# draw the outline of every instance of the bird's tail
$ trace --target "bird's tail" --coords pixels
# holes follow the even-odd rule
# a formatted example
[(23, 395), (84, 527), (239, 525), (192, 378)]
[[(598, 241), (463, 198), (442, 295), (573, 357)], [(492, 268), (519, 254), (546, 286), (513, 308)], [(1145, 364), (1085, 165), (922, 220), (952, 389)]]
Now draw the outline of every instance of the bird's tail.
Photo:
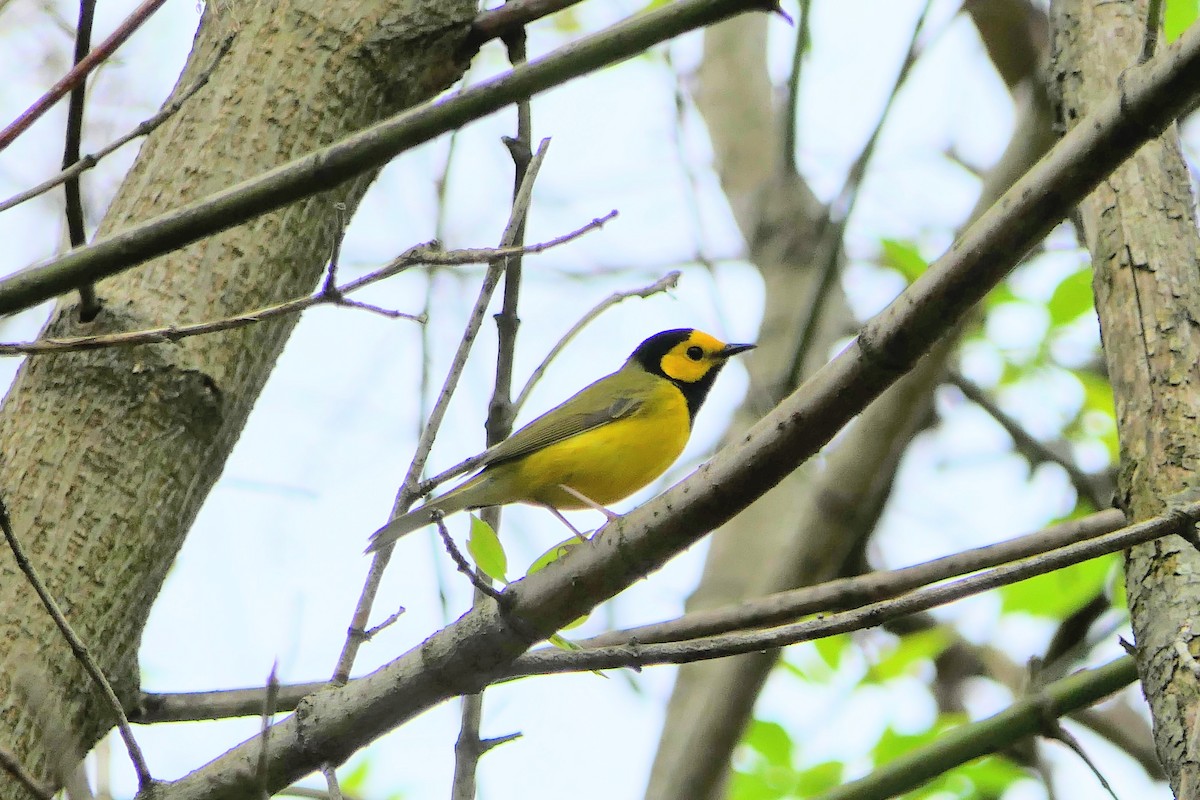
[(471, 496), (462, 490), (472, 487), (474, 480), (450, 492), (414, 510), (395, 518), (372, 534), (366, 552), (370, 553), (393, 543), (402, 537), (432, 523), (433, 511), (440, 511), (445, 516), (467, 508), (471, 503)]

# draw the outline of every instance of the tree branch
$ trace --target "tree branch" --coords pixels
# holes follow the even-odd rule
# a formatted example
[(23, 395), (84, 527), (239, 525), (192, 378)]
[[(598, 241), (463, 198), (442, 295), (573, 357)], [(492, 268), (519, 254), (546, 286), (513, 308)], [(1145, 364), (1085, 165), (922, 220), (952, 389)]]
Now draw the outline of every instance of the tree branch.
[(866, 777), (846, 783), (820, 796), (820, 800), (882, 800), (902, 794), (918, 787), (940, 774), (981, 756), (996, 752), (1023, 738), (1040, 732), (1048, 715), (1055, 718), (1098, 702), (1137, 679), (1136, 665), (1131, 657), (1125, 656), (1098, 668), (1085, 670), (1048, 685), (1035, 695), (1020, 700), (1004, 711), (989, 718), (948, 731), (928, 746), (911, 751), (881, 767)]
[(0, 500), (0, 528), (13, 554), (18, 566), (36, 593), (75, 656), (103, 696), (113, 715), (138, 779), (140, 793), (149, 790), (153, 780), (139, 746), (134, 737), (126, 714), (114, 690), (86, 646), (75, 633), (28, 558), (12, 527), (8, 512), (2, 500)]
[[(856, 340), (751, 429), (687, 479), (626, 516), (545, 569), (508, 587), (512, 603), (502, 611), (493, 603), (480, 605), (405, 655), (339, 691), (315, 694), (274, 728), (271, 777), (279, 789), (330, 760), (335, 761), (448, 697), (474, 691), (507, 668), (536, 636), (547, 636), (655, 569), (745, 508), (818, 450), (965, 316), (971, 307), (1107, 173), (1186, 108), (1200, 85), (1200, 26), (1189, 30), (1155, 59), (1126, 73), (1123, 92), (1101, 102), (991, 208), (963, 232), (953, 247), (878, 316), (864, 326)], [(249, 748), (243, 744), (162, 790), (168, 800), (218, 800), (244, 796)]]
[[(855, 608), (866, 603), (882, 600), (943, 580), (1056, 550), (1071, 543), (1088, 540), (1122, 528), (1125, 519), (1119, 511), (1108, 510), (1002, 542), (904, 568), (833, 580), (716, 609), (688, 613), (676, 619), (607, 633), (576, 643), (585, 648), (680, 641), (722, 633), (795, 621), (804, 615)], [(262, 688), (254, 688), (185, 693), (143, 694), (130, 718), (141, 723), (211, 719), (258, 714), (262, 707)], [(277, 708), (282, 711), (293, 710), (303, 697), (325, 686), (322, 682), (280, 686)]]
[(80, 61), (44, 95), (0, 133), (0, 151), (2, 151), (27, 129), (71, 89), (84, 80), (88, 74), (123, 44), (166, 0), (145, 0), (109, 37)]
[(314, 294), (251, 310), (230, 317), (197, 323), (167, 326), (151, 329), (62, 339), (48, 338), (22, 343), (0, 343), (0, 355), (46, 355), (97, 349), (107, 347), (173, 342), (192, 336), (212, 333), (246, 326), (284, 315), (301, 312), (318, 305), (329, 304), (367, 308), (392, 318), (402, 318), (424, 323), (424, 315), (414, 315), (359, 305), (346, 299), (346, 295), (418, 265), (448, 266), (483, 263), (519, 254), (540, 252), (570, 241), (600, 227), (617, 215), (613, 211), (555, 239), (527, 246), (442, 250), (437, 242), (429, 242), (412, 247), (380, 269), (339, 286), (332, 286), (327, 279), (323, 288)]
[(763, 0), (680, 0), (648, 13), (635, 16), (560, 49), (551, 54), (443, 100), (406, 111), (328, 146), (222, 191), (64, 255), (47, 264), (21, 271), (0, 282), (0, 314), (9, 314), (41, 303), (86, 281), (97, 281), (294, 201), (337, 186), (366, 171), (380, 167), (400, 153), (518, 101), (605, 66), (622, 61), (668, 39), (744, 11), (769, 7)]

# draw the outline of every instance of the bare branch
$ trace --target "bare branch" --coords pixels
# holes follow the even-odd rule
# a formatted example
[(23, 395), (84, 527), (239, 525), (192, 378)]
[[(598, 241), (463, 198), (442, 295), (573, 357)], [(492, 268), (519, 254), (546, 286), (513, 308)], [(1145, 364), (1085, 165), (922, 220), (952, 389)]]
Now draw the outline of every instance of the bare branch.
[(509, 0), (497, 8), (482, 11), (472, 24), (472, 29), (464, 48), (469, 53), (475, 52), (485, 43), (490, 40), (503, 37), (515, 30), (521, 30), (529, 23), (576, 4), (581, 0)]
[(234, 40), (233, 33), (222, 42), (214, 59), (197, 77), (195, 81), (181, 92), (177, 98), (165, 106), (153, 116), (143, 121), (128, 133), (92, 154), (86, 155), (67, 166), (57, 175), (0, 203), (0, 213), (43, 194), (61, 183), (76, 177), (96, 166), (101, 160), (136, 138), (147, 135), (179, 111), (190, 97), (206, 85), (222, 59), (229, 52)]
[[(441, 391), (419, 440), (415, 454), (395, 500), (392, 516), (402, 513), (420, 496), (417, 491), (420, 476), (457, 384), (493, 293), (503, 272), (504, 257), (494, 257), (489, 262), (489, 267), (460, 343), (457, 349)], [(376, 550), (350, 626), (348, 635), (331, 679), (335, 683), (344, 683), (348, 678), (359, 648), (374, 599), (393, 548), (389, 546)], [(509, 221), (500, 243), (501, 249), (510, 247), (531, 200), (533, 185), (549, 145), (549, 140), (544, 140), (529, 166), (520, 190), (514, 200)]]
[(1135, 545), (1187, 530), (1200, 518), (1200, 503), (1193, 503), (1163, 515), (1078, 543), (1020, 561), (1006, 564), (948, 583), (924, 587), (892, 599), (866, 604), (849, 611), (835, 613), (758, 632), (728, 634), (697, 638), (684, 642), (646, 644), (633, 640), (629, 645), (568, 651), (545, 647), (514, 659), (506, 678), (571, 671), (591, 670), (625, 666), (638, 669), (651, 664), (681, 663), (761, 651), (875, 626), (883, 622), (922, 611), (1114, 552), (1119, 552)]
[(822, 800), (879, 800), (904, 794), (946, 771), (981, 756), (999, 751), (1013, 743), (1041, 731), (1047, 715), (1058, 716), (1092, 705), (1138, 679), (1133, 658), (1124, 656), (1101, 667), (1082, 671), (1045, 687), (1042, 692), (1015, 702), (1007, 709), (989, 718), (947, 731), (930, 744), (901, 755), (864, 778), (846, 783), (822, 795)]
[(259, 757), (256, 772), (259, 784), (259, 790), (263, 800), (269, 800), (271, 793), (268, 788), (268, 757), (271, 722), (275, 713), (279, 687), (279, 683), (277, 675), (278, 663), (274, 662), (268, 677), (260, 714), (261, 718), (260, 745)]
[(574, 42), (556, 52), (438, 102), (414, 108), (244, 182), (59, 257), (49, 263), (11, 275), (0, 282), (0, 315), (30, 307), (90, 280), (96, 281), (302, 198), (338, 186), (356, 175), (382, 166), (402, 152), (506, 106), (611, 63), (618, 62), (683, 33), (748, 10), (765, 8), (763, 0), (680, 0), (644, 14), (638, 14), (607, 29)]
[[(991, 208), (963, 232), (954, 246), (807, 383), (685, 481), (628, 514), (567, 557), (507, 588), (515, 614), (501, 613), (491, 605), (474, 609), (396, 660), (339, 691), (317, 694), (299, 712), (276, 723), (271, 774), (280, 789), (326, 762), (319, 749), (332, 739), (343, 750), (369, 742), (446, 698), (473, 691), (507, 668), (529, 644), (531, 635), (548, 635), (655, 569), (741, 511), (827, 443), (846, 424), (966, 316), (969, 310), (1011, 269), (1018, 256), (1034, 245), (1116, 166), (1187, 107), (1200, 84), (1200, 28), (1192, 28), (1148, 64), (1127, 70), (1123, 93), (1103, 99)], [(163, 789), (171, 800), (220, 800), (245, 796), (247, 760), (254, 746), (242, 744)], [(1160, 533), (1183, 531), (1191, 521), (1175, 515), (1161, 525)]]
[(905, 55), (875, 126), (849, 170), (838, 194), (829, 205), (824, 224), (825, 229), (819, 238), (826, 244), (816, 266), (820, 271), (820, 279), (817, 290), (811, 294), (809, 307), (801, 317), (805, 322), (796, 346), (786, 384), (781, 390), (786, 393), (800, 383), (809, 355), (820, 329), (821, 318), (844, 258), (844, 237), (849, 220), (859, 196), (859, 189), (869, 167), (882, 132), (897, 98), (920, 54), (919, 43), (933, 0), (927, 0), (914, 26)]
[[(82, 75), (71, 90), (67, 118), (63, 162), (64, 169), (79, 159), (87, 83), (86, 75)], [(70, 244), (74, 248), (87, 243), (80, 183), (78, 176), (67, 180), (65, 186), (65, 211)], [(74, 62), (76, 67), (87, 57), (90, 46), (96, 0), (80, 0), (79, 14), (74, 51)], [(80, 302), (79, 312), (81, 321), (91, 321), (99, 312), (100, 306), (92, 283), (84, 283), (79, 286)]]
[(51, 800), (55, 792), (53, 788), (44, 785), (25, 770), (22, 765), (13, 754), (3, 748), (0, 748), (0, 768), (21, 784), (24, 789), (39, 800)]
[[(1125, 517), (1117, 510), (1106, 510), (1003, 542), (974, 549), (909, 567), (838, 579), (721, 608), (688, 613), (677, 619), (603, 634), (577, 643), (585, 648), (681, 641), (717, 634), (791, 622), (810, 614), (851, 609), (954, 577), (1045, 553), (1121, 529)], [(262, 706), (262, 687), (205, 692), (143, 695), (134, 718), (143, 723), (220, 718), (258, 714)], [(277, 706), (281, 711), (293, 710), (300, 699), (324, 686), (320, 682), (281, 687)]]
[(148, 791), (153, 781), (141, 751), (132, 733), (129, 721), (122, 706), (111, 685), (84, 644), (75, 633), (29, 560), (12, 527), (6, 506), (0, 499), (0, 527), (19, 567), (47, 610), (77, 659), (101, 692), (114, 715), (118, 729), (127, 749), (139, 781), (139, 791)]
[(83, 80), (96, 67), (105, 60), (122, 44), (163, 4), (166, 0), (145, 0), (109, 37), (80, 61), (44, 95), (0, 133), (0, 151), (2, 151), (69, 91)]
[(379, 308), (347, 299), (345, 295), (419, 265), (449, 266), (488, 262), (520, 253), (537, 253), (570, 241), (601, 226), (616, 216), (615, 210), (602, 217), (596, 218), (577, 229), (548, 241), (524, 247), (479, 248), (444, 251), (434, 242), (414, 246), (381, 269), (331, 289), (328, 279), (324, 287), (315, 294), (286, 301), (217, 320), (136, 331), (61, 339), (49, 338), (23, 343), (0, 343), (0, 356), (57, 354), (110, 347), (175, 342), (188, 337), (239, 328), (287, 314), (299, 313), (315, 306), (328, 304), (365, 309), (394, 318), (408, 319), (424, 324), (423, 315), (414, 315)]
[[(587, 312), (575, 324), (551, 349), (539, 365), (534, 369), (513, 404), (514, 416), (522, 408), (536, 384), (543, 376), (549, 365), (578, 333), (607, 310), (625, 300), (633, 297), (646, 298), (663, 291), (675, 288), (681, 275), (680, 271), (671, 271), (655, 282), (642, 288), (616, 292), (610, 295)], [(458, 472), (443, 477), (441, 475), (422, 484), (422, 488), (440, 478), (444, 481)]]
[(1096, 481), (1084, 473), (1071, 459), (1036, 439), (1018, 422), (1002, 410), (986, 391), (956, 371), (950, 371), (947, 381), (960, 390), (967, 399), (981, 408), (1001, 426), (1013, 441), (1015, 449), (1035, 465), (1048, 462), (1058, 465), (1064, 470), (1079, 496), (1085, 499), (1095, 508), (1103, 508), (1109, 504), (1109, 498), (1102, 497)]
[(475, 590), (501, 604), (506, 603), (502, 592), (497, 590), (487, 582), (488, 581), (474, 569), (455, 544), (444, 523), (443, 516), (440, 511), (434, 511), (432, 515), (438, 531), (447, 552), (455, 564), (457, 569), (469, 579)]

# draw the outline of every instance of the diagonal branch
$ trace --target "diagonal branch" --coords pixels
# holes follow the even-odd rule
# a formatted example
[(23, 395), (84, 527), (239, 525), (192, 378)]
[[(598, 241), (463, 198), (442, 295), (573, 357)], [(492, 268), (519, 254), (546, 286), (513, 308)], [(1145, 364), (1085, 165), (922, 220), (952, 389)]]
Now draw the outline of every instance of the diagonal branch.
[[(885, 310), (863, 327), (857, 339), (768, 415), (689, 478), (629, 514), (542, 571), (509, 586), (510, 605), (481, 604), (398, 659), (346, 687), (306, 698), (293, 715), (276, 724), (269, 768), (273, 787), (280, 788), (331, 760), (337, 760), (449, 697), (475, 691), (506, 669), (537, 638), (546, 636), (643, 577), (741, 511), (813, 454), (965, 317), (972, 307), (1113, 168), (1186, 109), (1200, 86), (1200, 30), (1197, 26), (1164, 50), (1155, 60), (1126, 72), (1124, 91), (1101, 102), (993, 206), (963, 232), (952, 248)], [(161, 790), (164, 800), (219, 800), (244, 796), (253, 745), (244, 744)]]
[[(855, 608), (867, 603), (885, 599), (943, 580), (1041, 554), (1114, 531), (1123, 526), (1124, 516), (1117, 510), (1106, 510), (1003, 542), (974, 549), (908, 567), (849, 578), (841, 578), (716, 609), (689, 612), (677, 619), (606, 633), (576, 643), (585, 648), (678, 641), (721, 633), (793, 622), (805, 615)], [(258, 688), (142, 695), (131, 718), (144, 723), (224, 718), (258, 713), (262, 706), (262, 688)], [(322, 683), (282, 685), (276, 707), (281, 711), (293, 710), (302, 698), (326, 685)]]
[[(79, 160), (86, 95), (87, 78), (84, 74), (71, 89), (68, 110), (63, 161), (64, 169)], [(80, 181), (77, 176), (65, 180), (65, 210), (70, 243), (73, 248), (86, 244), (86, 233)], [(74, 56), (76, 66), (87, 57), (90, 46), (96, 0), (80, 0), (79, 19), (77, 26)], [(86, 322), (94, 318), (99, 311), (99, 303), (92, 283), (80, 284), (80, 319)]]
[[(492, 259), (441, 390), (419, 439), (414, 456), (394, 502), (392, 516), (402, 513), (419, 497), (419, 480), (474, 341), (478, 333), (491, 298), (504, 270), (505, 259)], [(344, 683), (348, 679), (359, 648), (366, 639), (365, 632), (372, 606), (394, 546), (387, 546), (376, 551), (356, 607), (346, 640), (331, 679), (334, 684)], [(547, 138), (529, 163), (521, 185), (513, 202), (509, 220), (500, 242), (502, 248), (512, 245), (531, 202), (533, 185), (549, 145)]]
[(1137, 679), (1136, 665), (1131, 657), (1124, 656), (1101, 667), (1083, 671), (1048, 685), (1036, 695), (1020, 700), (995, 716), (945, 732), (933, 743), (900, 756), (864, 778), (849, 782), (820, 796), (820, 800), (882, 800), (902, 794), (918, 787), (942, 773), (976, 758), (996, 752), (1023, 738), (1040, 732), (1048, 715), (1056, 718), (1100, 701)]
[(109, 37), (82, 59), (44, 95), (0, 133), (0, 151), (2, 151), (27, 129), (69, 91), (84, 80), (88, 74), (104, 61), (140, 27), (166, 0), (145, 0)]
[(94, 153), (78, 158), (68, 165), (57, 175), (0, 203), (0, 213), (43, 194), (62, 183), (78, 176), (97, 165), (101, 160), (136, 138), (147, 135), (180, 110), (189, 98), (206, 85), (222, 59), (232, 46), (234, 38), (233, 33), (224, 40), (213, 60), (178, 97), (155, 114), (139, 124), (132, 130)]
[(4, 535), (18, 565), (50, 615), (75, 656), (101, 692), (114, 716), (119, 730), (138, 778), (139, 791), (147, 791), (152, 784), (153, 780), (124, 710), (111, 685), (85, 645), (77, 636), (26, 555), (20, 542), (13, 531), (7, 509), (0, 500), (0, 531)]
[(242, 183), (61, 256), (47, 264), (17, 273), (0, 282), (0, 314), (8, 314), (46, 301), (86, 281), (96, 281), (277, 208), (344, 183), (355, 176), (380, 167), (400, 153), (528, 97), (605, 66), (622, 61), (664, 41), (746, 10), (774, 8), (763, 0), (680, 0), (648, 13), (639, 14), (516, 69), (445, 99), (402, 113)]
[[(0, 343), (0, 355), (46, 355), (97, 349), (106, 347), (175, 342), (189, 337), (243, 327), (288, 314), (298, 313), (318, 305), (328, 304), (365, 307), (346, 299), (345, 295), (419, 265), (449, 266), (481, 263), (526, 253), (538, 253), (567, 242), (598, 228), (616, 216), (615, 210), (553, 240), (525, 246), (465, 249), (445, 251), (435, 241), (412, 247), (380, 269), (339, 286), (331, 286), (328, 279), (322, 289), (312, 294), (216, 320), (142, 330), (62, 339), (47, 338), (21, 343)], [(402, 318), (422, 323), (426, 321), (423, 315), (414, 315), (364, 306), (391, 318)]]

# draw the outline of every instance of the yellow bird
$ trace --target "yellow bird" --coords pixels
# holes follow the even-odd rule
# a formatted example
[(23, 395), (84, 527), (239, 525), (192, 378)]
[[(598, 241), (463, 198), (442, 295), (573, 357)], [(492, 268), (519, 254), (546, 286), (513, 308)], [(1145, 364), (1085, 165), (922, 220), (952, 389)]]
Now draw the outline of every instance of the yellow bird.
[(444, 495), (388, 523), (373, 534), (367, 552), (386, 546), (431, 522), (434, 510), (447, 515), (462, 510), (520, 502), (544, 506), (552, 511), (602, 507), (622, 499), (655, 480), (675, 461), (686, 445), (695, 416), (728, 358), (756, 346), (752, 344), (726, 344), (694, 328), (660, 332), (641, 343), (619, 370), (595, 382), (483, 453), (482, 471)]

